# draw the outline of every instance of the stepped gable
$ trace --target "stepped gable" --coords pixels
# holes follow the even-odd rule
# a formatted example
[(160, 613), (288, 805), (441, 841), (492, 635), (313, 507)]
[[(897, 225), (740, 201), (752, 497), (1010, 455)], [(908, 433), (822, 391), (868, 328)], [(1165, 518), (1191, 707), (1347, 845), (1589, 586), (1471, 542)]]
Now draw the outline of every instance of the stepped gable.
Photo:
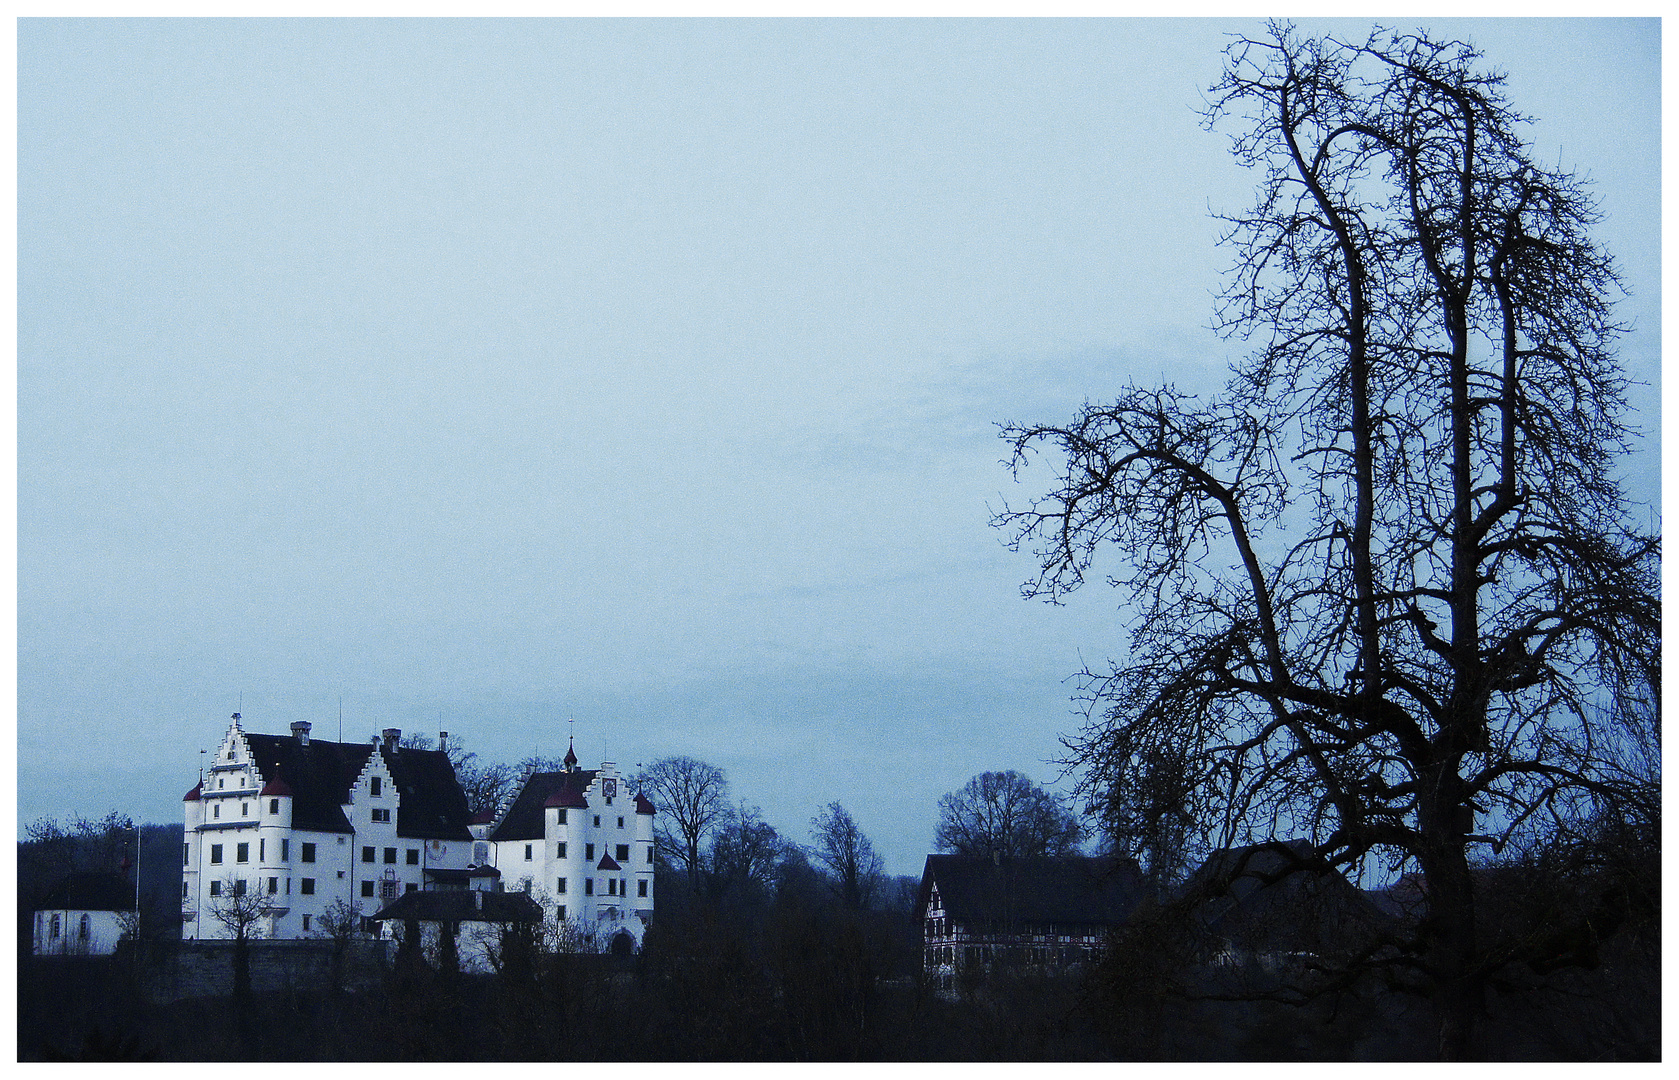
[(368, 743), (345, 744), (313, 739), (304, 747), (296, 737), (241, 733), (265, 782), (284, 776), (293, 793), (291, 826), (296, 830), (342, 833), (354, 832), (343, 810), (350, 789), (366, 764), (374, 748)]
[(400, 837), (421, 839), (470, 841), (472, 837), (468, 828), (472, 815), (451, 763), (445, 751), (398, 748), (383, 754), (400, 799), (396, 817), (397, 833)]
[(594, 780), (597, 770), (578, 770), (562, 772), (534, 772), (526, 780), (496, 829), (492, 831), (489, 839), (495, 841), (544, 839), (544, 808), (550, 797), (557, 795), (567, 798), (566, 792), (574, 792), (578, 799)]
[(115, 873), (73, 872), (65, 877), (37, 906), (35, 910), (135, 911), (135, 883)]
[(1144, 883), (1135, 861), (1097, 857), (1004, 857), (997, 859), (982, 856), (928, 855), (917, 910), (924, 913), (931, 887), (936, 884), (948, 918), (972, 926), (1042, 924), (1097, 927), (1116, 926), (1125, 920), (1146, 895)]

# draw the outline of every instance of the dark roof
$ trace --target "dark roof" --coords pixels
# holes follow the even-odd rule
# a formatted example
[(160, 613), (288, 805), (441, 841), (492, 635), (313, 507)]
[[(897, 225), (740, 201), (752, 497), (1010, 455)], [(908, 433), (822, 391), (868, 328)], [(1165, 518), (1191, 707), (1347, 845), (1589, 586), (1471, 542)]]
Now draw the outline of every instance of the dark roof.
[[(244, 733), (266, 787), (275, 783), (291, 788), (293, 829), (345, 833), (353, 831), (343, 809), (352, 787), (367, 764), (374, 747), (370, 743), (342, 744), (311, 738), (305, 747), (297, 737)], [(471, 840), (467, 825), (470, 816), (464, 795), (444, 751), (399, 748), (384, 752), (386, 763), (400, 798), (395, 828), (399, 836), (414, 839)]]
[(363, 770), (373, 749), (369, 743), (345, 744), (313, 739), (304, 747), (297, 737), (243, 733), (265, 782), (282, 775), (293, 791), (292, 828), (300, 830), (349, 833), (353, 830), (342, 808), (347, 800), (350, 789)]
[(1249, 845), (1215, 851), (1179, 890), (1180, 898), (1190, 903), (1202, 925), (1233, 944), (1250, 949), (1320, 952), (1385, 922), (1388, 916), (1340, 873), (1317, 857), (1310, 842), (1298, 839)]
[(291, 796), (295, 794), (280, 776), (276, 775), (263, 786), (259, 794), (265, 796)]
[(635, 797), (635, 807), (638, 814), (652, 815), (656, 813), (656, 809), (653, 803), (642, 794), (638, 793)]
[(452, 882), (464, 884), (475, 878), (498, 878), (502, 875), (498, 869), (488, 866), (476, 866), (463, 869), (455, 868), (427, 867), (423, 875), (428, 879), (438, 882)]
[(135, 907), (135, 886), (133, 881), (121, 875), (112, 873), (73, 872), (58, 884), (38, 906), (38, 910), (133, 911)]
[(620, 866), (610, 855), (604, 854), (597, 865), (596, 869), (606, 871), (622, 869)]
[(597, 775), (593, 769), (564, 772), (533, 772), (526, 780), (500, 823), (490, 834), (490, 839), (497, 841), (540, 839), (544, 837), (544, 807), (550, 797), (565, 790), (575, 791), (579, 797)]
[(433, 922), (539, 922), (543, 916), (542, 907), (527, 894), (522, 892), (506, 893), (475, 890), (450, 890), (446, 891), (417, 891), (403, 894), (372, 917), (376, 920), (410, 920)]
[(202, 781), (201, 781), (184, 796), (182, 801), (201, 801)]
[(459, 784), (452, 764), (444, 751), (399, 748), (385, 752), (386, 762), (400, 797), (397, 819), (397, 834), (402, 837), (443, 840), (472, 840), (468, 825), (471, 816), (464, 791)]
[(928, 855), (920, 890), (916, 916), (924, 915), (932, 887), (936, 884), (948, 919), (969, 924), (1048, 924), (1110, 926), (1123, 922), (1146, 894), (1143, 879), (1134, 861), (1094, 857), (1004, 857), (997, 860), (982, 856)]

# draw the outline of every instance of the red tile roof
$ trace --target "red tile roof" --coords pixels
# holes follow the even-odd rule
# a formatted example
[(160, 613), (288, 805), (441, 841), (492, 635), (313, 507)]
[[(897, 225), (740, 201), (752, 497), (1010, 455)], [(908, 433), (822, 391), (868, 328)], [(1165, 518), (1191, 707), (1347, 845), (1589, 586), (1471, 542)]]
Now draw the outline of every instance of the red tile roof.
[(635, 802), (636, 814), (654, 815), (656, 811), (654, 804), (643, 795), (639, 793), (635, 796)]
[(182, 801), (201, 801), (202, 781), (201, 781), (184, 796)]

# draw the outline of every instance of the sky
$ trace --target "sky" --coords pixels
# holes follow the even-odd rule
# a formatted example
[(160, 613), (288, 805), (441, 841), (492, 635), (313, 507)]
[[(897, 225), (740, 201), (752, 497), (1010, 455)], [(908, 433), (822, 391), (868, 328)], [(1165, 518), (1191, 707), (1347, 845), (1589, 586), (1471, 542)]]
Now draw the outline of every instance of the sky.
[[(1214, 391), (1243, 347), (1206, 329), (1224, 267), (1213, 211), (1245, 208), (1255, 184), (1196, 116), (1229, 33), (1260, 31), (1255, 20), (1033, 21), (23, 21), (18, 25), (17, 412), (18, 429), (17, 822), (118, 809), (150, 822), (180, 821), (180, 798), (237, 710), (247, 730), (284, 734), (293, 720), (354, 742), (387, 727), (450, 734), (489, 761), (562, 754), (572, 730), (585, 767), (689, 754), (725, 769), (733, 793), (798, 842), (825, 803), (846, 805), (897, 874), (916, 874), (932, 844), (939, 797), (983, 770), (1015, 769), (1063, 792), (1059, 739), (1080, 727), (1073, 672), (1123, 656), (1123, 598), (1096, 585), (1056, 608), (1019, 595), (1034, 565), (988, 522), (1051, 478), (1047, 463), (1012, 480), (998, 423), (1058, 420), (1132, 382)], [(1660, 33), (1658, 21), (1431, 21), (1435, 33), (1473, 39), (1502, 70), (1541, 157), (1591, 175), (1630, 296), (1619, 307), (1643, 448), (1626, 470), (1633, 497), (1659, 507)], [(1367, 23), (1303, 23), (1362, 36)]]

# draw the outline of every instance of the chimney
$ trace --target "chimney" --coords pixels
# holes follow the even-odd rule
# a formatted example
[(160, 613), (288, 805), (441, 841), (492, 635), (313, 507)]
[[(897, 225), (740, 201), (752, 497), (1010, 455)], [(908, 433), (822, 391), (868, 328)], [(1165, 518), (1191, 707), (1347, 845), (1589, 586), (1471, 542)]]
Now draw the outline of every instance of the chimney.
[(307, 747), (309, 743), (311, 727), (311, 722), (300, 721), (291, 723), (290, 728), (293, 736), (299, 740), (300, 746)]
[(445, 753), (448, 751), (448, 731), (439, 731), (439, 750)]
[(383, 741), (383, 749), (385, 753), (393, 753), (396, 749), (401, 737), (401, 730), (396, 728), (387, 728), (382, 731)]

